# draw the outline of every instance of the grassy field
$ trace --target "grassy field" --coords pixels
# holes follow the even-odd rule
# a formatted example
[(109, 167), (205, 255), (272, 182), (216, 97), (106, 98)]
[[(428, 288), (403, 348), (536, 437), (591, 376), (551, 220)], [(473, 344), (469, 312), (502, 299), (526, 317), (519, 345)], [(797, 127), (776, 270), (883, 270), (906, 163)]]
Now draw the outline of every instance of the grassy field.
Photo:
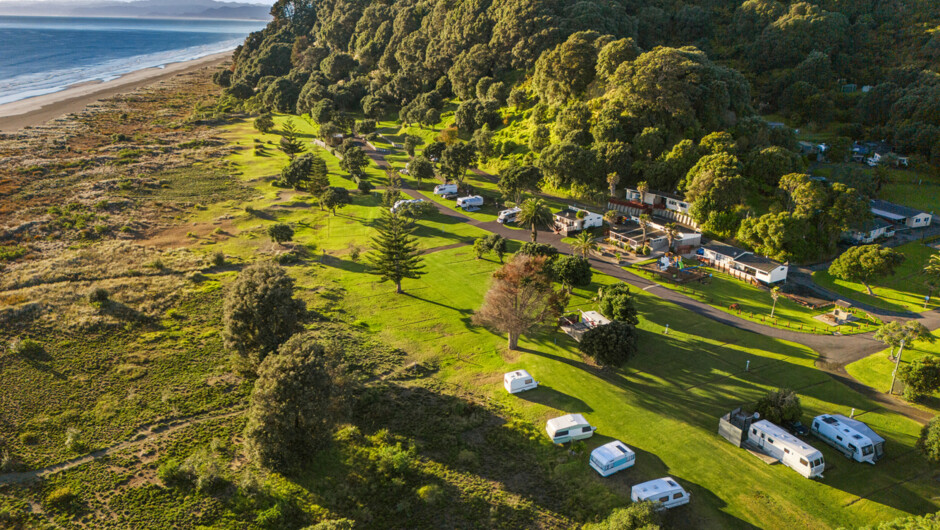
[[(802, 332), (828, 334), (835, 332), (846, 334), (863, 333), (875, 330), (881, 321), (872, 321), (862, 311), (855, 311), (858, 321), (842, 326), (828, 326), (813, 317), (832, 311), (831, 309), (813, 310), (800, 305), (782, 296), (778, 299), (773, 319), (770, 318), (773, 300), (769, 292), (738, 280), (725, 273), (709, 268), (705, 268), (712, 276), (706, 284), (696, 282), (680, 285), (666, 281), (658, 275), (636, 268), (631, 268), (630, 271), (655, 281), (663, 286), (690, 296), (731, 314), (765, 325)], [(739, 309), (733, 310), (729, 307), (733, 304), (737, 304)]]
[[(334, 314), (347, 315), (382, 341), (405, 350), (411, 359), (436, 371), (435, 379), (458, 388), (475, 388), (539, 426), (549, 417), (564, 412), (583, 412), (600, 430), (590, 442), (588, 449), (610, 438), (619, 438), (639, 450), (638, 466), (609, 480), (598, 479), (581, 460), (554, 469), (590, 486), (602, 488), (624, 503), (632, 483), (670, 473), (693, 491), (693, 504), (675, 516), (697, 527), (759, 526), (764, 527), (800, 526), (807, 527), (857, 526), (911, 512), (918, 513), (937, 509), (929, 499), (930, 479), (921, 474), (922, 460), (910, 448), (920, 428), (915, 422), (884, 411), (814, 368), (815, 354), (807, 349), (721, 326), (671, 305), (646, 292), (637, 293), (641, 316), (641, 353), (622, 370), (600, 371), (584, 361), (569, 338), (554, 331), (525, 338), (521, 352), (505, 353), (504, 339), (469, 323), (482, 298), (488, 276), (499, 264), (473, 258), (469, 248), (450, 248), (426, 255), (426, 276), (405, 283), (406, 295), (395, 295), (390, 285), (378, 284), (353, 263), (314, 262), (292, 268), (300, 286), (312, 293), (326, 286), (336, 290), (340, 302), (330, 305)], [(830, 465), (825, 481), (807, 481), (782, 466), (768, 466), (714, 435), (718, 416), (737, 405), (752, 402), (765, 391), (781, 385), (799, 389), (808, 416), (824, 412), (847, 412), (853, 407), (896, 448), (889, 465), (874, 467), (853, 465), (822, 446)], [(500, 390), (501, 373), (524, 366), (542, 382), (542, 388), (513, 398)], [(595, 290), (611, 278), (599, 277), (589, 289), (575, 289), (570, 309), (589, 308)], [(344, 219), (341, 232), (352, 235), (368, 229), (369, 216), (363, 213)], [(352, 236), (336, 235), (324, 248), (340, 250)], [(307, 210), (277, 215), (279, 221), (289, 220), (317, 213)], [(238, 160), (244, 179), (251, 181), (253, 168), (249, 160)], [(682, 331), (662, 335), (665, 324), (682, 322)], [(229, 131), (234, 142), (246, 142), (239, 125)], [(218, 244), (227, 249), (244, 243), (232, 240)], [(301, 231), (298, 240), (321, 237)], [(421, 239), (425, 249), (440, 246)], [(743, 370), (749, 359), (751, 371)]]
[(939, 251), (917, 242), (911, 242), (895, 249), (905, 255), (905, 260), (897, 269), (893, 275), (874, 281), (872, 287), (875, 296), (869, 295), (863, 285), (834, 278), (825, 271), (813, 272), (813, 279), (822, 286), (837, 292), (849, 298), (887, 310), (920, 312), (940, 307), (935, 296), (925, 308), (925, 300), (928, 290), (924, 282), (923, 269), (930, 257)]
[[(857, 380), (879, 391), (886, 392), (891, 383), (891, 378), (895, 365), (888, 357), (891, 350), (887, 349), (883, 351), (847, 365), (846, 370)], [(940, 340), (932, 344), (926, 343), (918, 343), (913, 347), (906, 347), (902, 353), (901, 366), (919, 359), (930, 356), (940, 356)], [(925, 407), (940, 414), (940, 391), (926, 398), (922, 403), (916, 405)], [(902, 392), (903, 383), (896, 381), (894, 390), (898, 393)], [(940, 333), (935, 331), (934, 336), (940, 339)]]

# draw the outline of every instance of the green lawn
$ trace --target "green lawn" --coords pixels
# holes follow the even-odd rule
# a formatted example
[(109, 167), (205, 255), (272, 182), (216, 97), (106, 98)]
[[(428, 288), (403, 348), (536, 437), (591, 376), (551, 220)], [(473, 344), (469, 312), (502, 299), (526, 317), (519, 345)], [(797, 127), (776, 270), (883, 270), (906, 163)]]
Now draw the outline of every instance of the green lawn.
[[(846, 366), (846, 370), (857, 380), (881, 392), (886, 392), (891, 383), (891, 378), (895, 365), (888, 357), (890, 350), (886, 350), (869, 356)], [(902, 354), (901, 365), (907, 364), (915, 360), (930, 356), (940, 356), (940, 340), (932, 344), (926, 343), (916, 343), (914, 347), (906, 347)], [(940, 391), (927, 398), (921, 405), (926, 407), (940, 414)], [(894, 390), (899, 393), (903, 390), (903, 384), (897, 381)], [(940, 338), (940, 332), (934, 332), (934, 337)]]
[[(252, 182), (261, 194), (250, 204), (272, 218), (249, 217), (237, 204), (212, 207), (198, 215), (211, 219), (229, 212), (245, 230), (233, 238), (204, 246), (247, 256), (268, 243), (260, 230), (269, 222), (289, 222), (298, 227), (297, 242), (330, 250), (330, 259), (305, 261), (290, 268), (309, 307), (323, 315), (359, 325), (384, 343), (404, 349), (410, 360), (431, 367), (443, 388), (472, 389), (523, 416), (539, 430), (547, 418), (567, 412), (582, 412), (599, 430), (587, 443), (588, 450), (615, 437), (634, 447), (639, 455), (635, 468), (601, 480), (581, 459), (558, 464), (566, 451), (559, 447), (543, 464), (581, 485), (583, 490), (607, 492), (577, 500), (596, 511), (628, 502), (630, 484), (669, 474), (693, 492), (692, 504), (668, 516), (675, 527), (718, 528), (753, 526), (769, 528), (809, 528), (854, 527), (913, 513), (937, 511), (932, 480), (922, 474), (924, 461), (912, 447), (920, 428), (915, 422), (885, 411), (813, 367), (817, 355), (808, 349), (717, 324), (640, 290), (636, 295), (641, 318), (638, 355), (621, 370), (598, 370), (584, 360), (571, 339), (553, 329), (523, 338), (521, 352), (505, 351), (505, 338), (471, 323), (472, 314), (480, 305), (497, 261), (475, 259), (469, 247), (442, 249), (425, 255), (426, 275), (403, 283), (406, 294), (396, 295), (392, 285), (379, 283), (344, 254), (350, 242), (365, 242), (378, 209), (374, 198), (362, 198), (331, 219), (295, 196), (295, 208), (282, 208), (286, 202), (256, 177), (266, 172), (266, 163), (239, 152), (231, 158), (244, 179)], [(755, 401), (760, 395), (781, 385), (799, 390), (807, 417), (825, 412), (847, 413), (853, 408), (889, 441), (891, 460), (874, 467), (848, 462), (818, 442), (830, 465), (824, 480), (806, 480), (784, 466), (769, 466), (715, 435), (718, 417), (731, 408)], [(469, 240), (486, 232), (466, 224), (433, 218), (419, 223), (420, 245), (427, 249)], [(516, 396), (506, 395), (500, 384), (503, 372), (518, 368), (528, 368), (542, 384), (539, 389)], [(617, 280), (598, 275), (591, 287), (574, 291), (569, 309), (590, 309), (597, 287)], [(251, 139), (243, 126), (232, 126), (226, 134), (243, 145)], [(673, 331), (662, 334), (667, 323)]]
[(832, 277), (827, 271), (818, 271), (813, 274), (813, 279), (822, 286), (837, 292), (849, 298), (877, 307), (894, 311), (907, 311), (920, 312), (940, 307), (935, 296), (925, 308), (924, 299), (928, 292), (922, 271), (930, 256), (939, 252), (918, 242), (911, 242), (895, 249), (904, 254), (906, 260), (897, 269), (893, 275), (874, 281), (872, 286), (875, 296), (869, 295), (863, 284), (846, 281)]
[(889, 170), (890, 180), (879, 193), (879, 198), (940, 215), (940, 180), (933, 178), (926, 174), (907, 169), (908, 170)]
[[(631, 272), (653, 280), (667, 288), (677, 291), (709, 304), (728, 313), (765, 325), (802, 332), (828, 334), (834, 332), (849, 334), (868, 332), (876, 329), (881, 321), (872, 321), (862, 311), (853, 311), (860, 320), (847, 325), (835, 327), (826, 325), (812, 317), (830, 312), (832, 308), (821, 310), (813, 310), (802, 306), (782, 296), (778, 299), (773, 319), (770, 318), (773, 300), (769, 292), (738, 280), (727, 274), (710, 268), (705, 268), (712, 276), (706, 285), (694, 281), (683, 286), (663, 280), (660, 276), (635, 268), (629, 268)], [(733, 304), (738, 304), (739, 308), (734, 311), (729, 307)]]

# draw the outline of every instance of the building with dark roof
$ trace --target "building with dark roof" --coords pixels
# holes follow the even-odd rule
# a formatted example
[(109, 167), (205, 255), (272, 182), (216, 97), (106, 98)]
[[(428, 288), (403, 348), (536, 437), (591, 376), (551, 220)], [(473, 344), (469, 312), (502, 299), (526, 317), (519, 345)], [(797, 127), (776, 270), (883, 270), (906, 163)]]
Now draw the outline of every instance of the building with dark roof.
[(932, 214), (928, 213), (912, 208), (882, 200), (871, 200), (871, 211), (874, 216), (911, 228), (920, 228), (929, 226), (932, 220)]
[(703, 245), (699, 252), (701, 258), (710, 265), (739, 279), (753, 283), (768, 285), (777, 284), (786, 280), (788, 271), (788, 265), (718, 241), (712, 241)]
[(893, 224), (879, 217), (876, 217), (863, 223), (858, 226), (847, 231), (844, 235), (845, 239), (855, 244), (869, 244), (880, 238), (892, 237), (895, 233)]

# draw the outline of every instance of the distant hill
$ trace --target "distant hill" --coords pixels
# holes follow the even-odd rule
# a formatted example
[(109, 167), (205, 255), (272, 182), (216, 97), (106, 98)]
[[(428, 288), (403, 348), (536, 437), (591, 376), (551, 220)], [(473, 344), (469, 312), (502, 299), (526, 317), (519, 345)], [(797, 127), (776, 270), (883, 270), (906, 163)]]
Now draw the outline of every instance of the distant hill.
[(222, 2), (214, 0), (193, 0), (184, 2), (176, 0), (141, 0), (130, 2), (118, 2), (110, 1), (75, 3), (77, 2), (63, 3), (53, 1), (38, 3), (0, 3), (0, 15), (32, 15), (52, 13), (62, 16), (131, 17), (160, 17), (250, 20), (267, 20), (271, 18), (269, 12), (270, 6), (237, 2)]

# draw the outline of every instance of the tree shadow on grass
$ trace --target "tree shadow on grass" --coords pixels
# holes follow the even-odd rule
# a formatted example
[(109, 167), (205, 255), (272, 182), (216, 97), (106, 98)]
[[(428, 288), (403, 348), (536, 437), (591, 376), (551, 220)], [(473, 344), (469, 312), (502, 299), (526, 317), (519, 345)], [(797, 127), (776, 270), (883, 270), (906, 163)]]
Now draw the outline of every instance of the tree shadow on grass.
[(517, 397), (529, 402), (536, 403), (560, 410), (572, 413), (590, 413), (594, 410), (583, 401), (577, 398), (545, 385), (540, 384), (537, 388), (516, 394)]

